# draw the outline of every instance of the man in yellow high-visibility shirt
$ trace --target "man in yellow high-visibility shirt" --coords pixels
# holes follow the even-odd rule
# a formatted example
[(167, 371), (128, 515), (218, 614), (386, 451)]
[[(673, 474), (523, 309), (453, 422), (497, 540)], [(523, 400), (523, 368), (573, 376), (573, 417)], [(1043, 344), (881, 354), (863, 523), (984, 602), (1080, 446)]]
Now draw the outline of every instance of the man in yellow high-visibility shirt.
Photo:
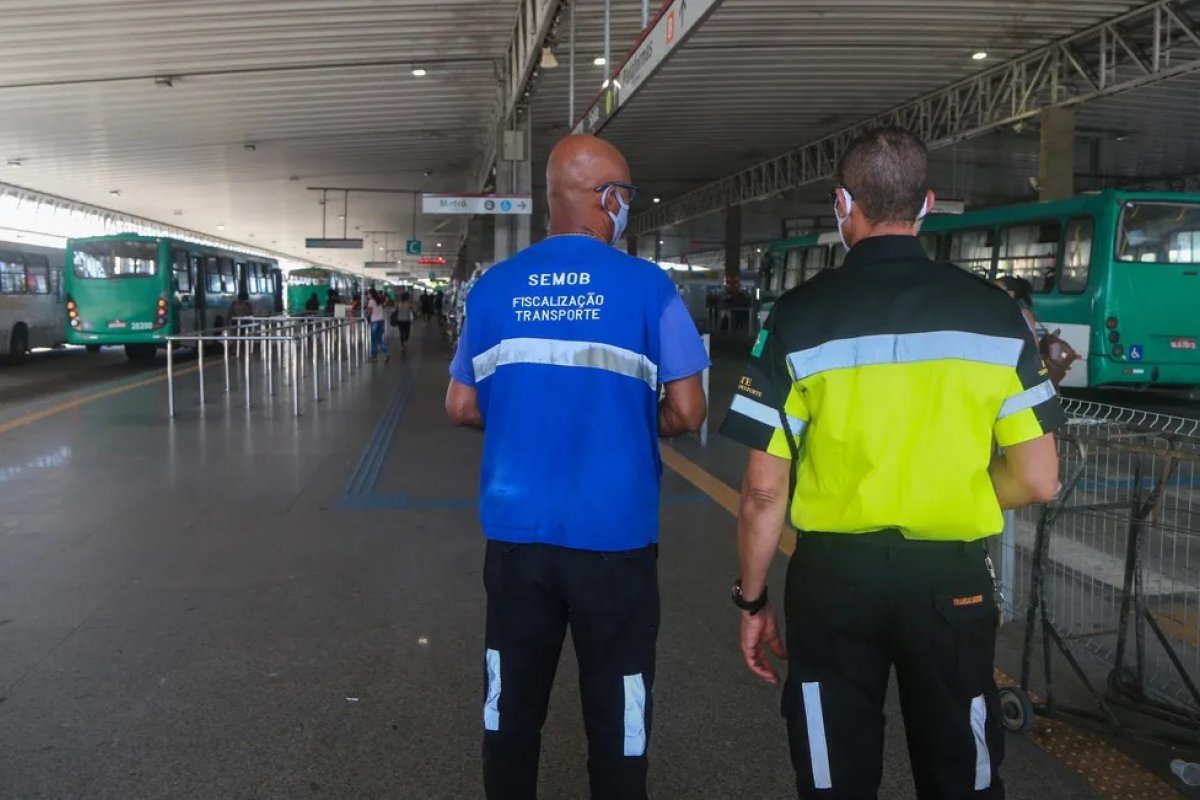
[[(1021, 310), (1001, 289), (950, 264), (930, 261), (916, 236), (935, 199), (926, 182), (927, 154), (921, 140), (904, 130), (878, 129), (856, 140), (842, 161), (832, 200), (848, 255), (843, 268), (824, 272), (780, 298), (757, 342), (721, 432), (752, 448), (743, 485), (738, 527), (739, 578), (733, 600), (742, 610), (741, 646), (749, 669), (769, 683), (779, 680), (766, 650), (789, 661), (782, 703), (801, 798), (875, 799), (881, 779), (885, 697), (891, 668), (896, 670), (917, 794), (928, 799), (1003, 798), (999, 769), (1004, 747), (992, 667), (998, 618), (995, 581), (983, 539), (1002, 531), (1002, 509), (1050, 500), (1057, 488), (1058, 468), (1053, 432), (1065, 419)], [(786, 649), (767, 598), (766, 576), (788, 509), (801, 538), (789, 567), (784, 605), (787, 621)]]

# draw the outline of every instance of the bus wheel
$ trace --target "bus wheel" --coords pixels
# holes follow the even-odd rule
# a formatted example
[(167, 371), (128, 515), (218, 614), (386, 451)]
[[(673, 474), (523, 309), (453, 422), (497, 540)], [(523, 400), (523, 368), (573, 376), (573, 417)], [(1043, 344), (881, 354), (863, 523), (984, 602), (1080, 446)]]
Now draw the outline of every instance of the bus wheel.
[(21, 363), (27, 359), (29, 348), (29, 337), (28, 330), (24, 324), (19, 324), (14, 327), (10, 341), (10, 345), (9, 360), (13, 363)]
[(86, 352), (90, 354), (98, 354), (101, 350), (101, 346), (97, 344), (90, 344), (85, 346)]
[(131, 344), (125, 346), (125, 352), (128, 359), (134, 362), (144, 363), (153, 361), (157, 352), (157, 346), (152, 344)]

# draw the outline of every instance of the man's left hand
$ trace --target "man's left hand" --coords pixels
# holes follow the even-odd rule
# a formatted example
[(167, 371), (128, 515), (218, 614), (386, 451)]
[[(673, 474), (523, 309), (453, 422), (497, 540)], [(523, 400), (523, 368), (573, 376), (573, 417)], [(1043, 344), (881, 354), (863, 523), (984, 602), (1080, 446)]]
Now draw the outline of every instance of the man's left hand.
[(752, 616), (744, 611), (741, 616), (741, 649), (746, 664), (750, 671), (768, 683), (774, 685), (779, 681), (778, 673), (767, 655), (768, 648), (779, 660), (787, 660), (787, 654), (779, 634), (775, 613), (770, 605), (766, 605), (760, 612)]

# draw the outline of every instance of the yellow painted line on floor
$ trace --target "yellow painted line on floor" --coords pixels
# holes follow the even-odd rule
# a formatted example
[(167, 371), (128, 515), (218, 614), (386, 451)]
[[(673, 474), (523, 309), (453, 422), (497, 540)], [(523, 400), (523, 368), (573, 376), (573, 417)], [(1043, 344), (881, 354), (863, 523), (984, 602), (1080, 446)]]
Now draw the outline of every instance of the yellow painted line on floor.
[(1155, 619), (1163, 631), (1168, 637), (1180, 640), (1194, 647), (1200, 647), (1200, 610), (1187, 605), (1176, 603), (1163, 610), (1155, 612)]
[[(0, 424), (0, 435), (93, 402), (166, 380), (165, 371), (154, 377), (75, 398), (58, 404), (34, 411)], [(175, 371), (175, 378), (198, 371), (198, 364)]]
[[(1144, 768), (1134, 760), (1091, 733), (1060, 720), (1038, 716), (1030, 740), (1084, 778), (1098, 794), (1111, 800), (1158, 800), (1180, 796), (1165, 782)], [(670, 446), (665, 446), (661, 448), (663, 463), (736, 517), (739, 506), (739, 493)], [(779, 550), (789, 556), (795, 548), (795, 537), (788, 531), (782, 538)], [(1015, 686), (1016, 682), (997, 668), (996, 679), (999, 686)]]

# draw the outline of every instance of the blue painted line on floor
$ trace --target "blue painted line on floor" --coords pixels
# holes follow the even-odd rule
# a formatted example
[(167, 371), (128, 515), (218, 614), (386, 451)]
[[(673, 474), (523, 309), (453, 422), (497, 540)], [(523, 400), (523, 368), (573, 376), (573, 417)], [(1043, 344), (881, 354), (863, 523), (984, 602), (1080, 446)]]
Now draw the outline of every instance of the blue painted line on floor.
[(396, 431), (407, 407), (415, 382), (412, 372), (408, 371), (393, 396), (347, 483), (338, 504), (341, 508), (349, 498), (371, 496), (391, 450)]

